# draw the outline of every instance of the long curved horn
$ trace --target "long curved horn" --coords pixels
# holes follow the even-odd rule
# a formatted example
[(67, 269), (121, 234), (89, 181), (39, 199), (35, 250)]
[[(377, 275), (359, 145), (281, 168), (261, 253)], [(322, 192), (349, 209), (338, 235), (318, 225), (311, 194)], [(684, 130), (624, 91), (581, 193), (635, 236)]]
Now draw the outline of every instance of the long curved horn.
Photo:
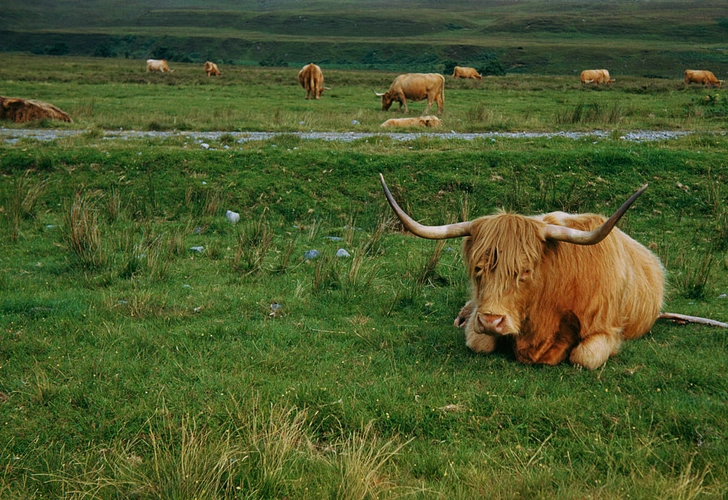
[(383, 93), (377, 93), (377, 92), (373, 90), (373, 91), (377, 97), (381, 97), (385, 94)]
[(584, 231), (566, 227), (551, 224), (547, 225), (545, 235), (547, 239), (572, 243), (582, 245), (591, 245), (599, 243), (608, 235), (619, 220), (634, 202), (647, 188), (649, 184), (645, 184), (635, 193), (601, 226), (591, 231)]
[(380, 172), (380, 180), (386, 197), (390, 205), (407, 230), (420, 237), (430, 239), (441, 239), (454, 238), (468, 236), (471, 234), (471, 222), (462, 222), (453, 224), (438, 226), (425, 226), (415, 221), (401, 209), (394, 199), (385, 182), (382, 174)]

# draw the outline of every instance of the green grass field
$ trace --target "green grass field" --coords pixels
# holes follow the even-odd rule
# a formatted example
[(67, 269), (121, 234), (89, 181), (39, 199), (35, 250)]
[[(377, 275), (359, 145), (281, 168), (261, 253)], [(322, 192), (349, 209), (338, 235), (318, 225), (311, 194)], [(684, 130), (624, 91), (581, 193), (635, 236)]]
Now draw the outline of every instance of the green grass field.
[[(383, 112), (371, 89), (385, 90), (397, 72), (324, 68), (330, 91), (319, 101), (307, 101), (295, 78), (298, 68), (221, 65), (221, 78), (206, 78), (199, 63), (173, 62), (174, 74), (145, 74), (142, 60), (0, 53), (0, 94), (48, 101), (71, 113), (75, 123), (40, 122), (2, 127), (77, 129), (85, 132), (62, 140), (0, 143), (0, 371), (0, 499), (235, 498), (724, 498), (728, 493), (728, 331), (659, 321), (645, 337), (625, 343), (620, 353), (597, 371), (520, 365), (506, 348), (486, 357), (470, 352), (452, 321), (469, 294), (459, 241), (431, 242), (404, 235), (382, 195), (377, 176), (381, 171), (405, 209), (424, 224), (440, 224), (488, 214), (501, 207), (526, 214), (557, 210), (609, 213), (645, 182), (651, 185), (619, 225), (660, 257), (669, 277), (665, 310), (728, 321), (728, 223), (726, 101), (723, 89), (685, 88), (680, 79), (621, 75), (609, 89), (582, 88), (576, 76), (507, 75), (471, 82), (447, 80), (443, 131), (609, 131), (608, 138), (485, 138), (466, 140), (422, 137), (402, 142), (382, 135), (349, 142), (303, 140), (288, 131), (374, 131), (396, 112)], [(238, 142), (231, 133), (209, 141), (209, 150), (180, 134), (166, 139), (110, 139), (104, 132), (116, 130), (275, 131), (284, 133), (267, 141)], [(620, 139), (625, 132), (642, 129), (690, 131), (679, 139), (638, 143)], [(49, 6), (33, 29), (65, 29), (77, 22)], [(580, 11), (554, 4), (539, 14), (562, 26), (579, 19)], [(90, 25), (108, 24), (95, 8), (86, 16)], [(225, 218), (226, 209), (241, 213), (235, 226)], [(419, 116), (425, 104), (414, 103), (410, 114)], [(714, 5), (694, 3), (697, 15)], [(310, 4), (311, 13), (332, 4)], [(344, 247), (351, 257), (335, 256)]]

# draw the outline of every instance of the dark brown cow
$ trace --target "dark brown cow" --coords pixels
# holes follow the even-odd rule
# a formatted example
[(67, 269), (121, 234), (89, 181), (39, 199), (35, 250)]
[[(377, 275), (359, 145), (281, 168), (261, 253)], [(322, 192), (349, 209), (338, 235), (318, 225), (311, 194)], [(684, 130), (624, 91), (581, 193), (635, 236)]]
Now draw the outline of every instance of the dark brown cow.
[(310, 63), (301, 69), (298, 74), (298, 79), (299, 83), (306, 91), (305, 99), (319, 99), (325, 90), (332, 90), (328, 87), (324, 87), (324, 77), (321, 68), (313, 63)]
[(429, 74), (411, 73), (397, 76), (386, 93), (374, 93), (381, 98), (383, 111), (387, 111), (391, 106), (393, 102), (400, 102), (399, 110), (404, 106), (404, 112), (408, 113), (407, 100), (416, 101), (427, 99), (427, 106), (422, 115), (429, 114), (433, 101), (437, 103), (437, 113), (441, 114), (444, 108), (444, 92), (445, 78), (440, 74), (431, 73)]
[(398, 206), (380, 175), (383, 188), (389, 203), (406, 228), (417, 236), (433, 239), (465, 237), (463, 248), (472, 284), (472, 296), (457, 316), (455, 324), (465, 329), (466, 345), (476, 352), (489, 353), (494, 351), (498, 337), (509, 336), (514, 339), (516, 357), (520, 362), (555, 365), (568, 358), (574, 364), (591, 370), (600, 366), (619, 350), (622, 340), (639, 337), (648, 331), (659, 316), (663, 298), (664, 272), (658, 258), (647, 249), (614, 226), (647, 186), (632, 195), (608, 221), (600, 215), (556, 212), (529, 217), (512, 213), (500, 212), (471, 221), (441, 226), (423, 226), (412, 219)]
[(53, 105), (45, 102), (18, 98), (9, 98), (0, 96), (0, 119), (5, 119), (20, 123), (43, 119), (50, 119), (68, 122), (73, 122), (69, 115), (60, 109)]

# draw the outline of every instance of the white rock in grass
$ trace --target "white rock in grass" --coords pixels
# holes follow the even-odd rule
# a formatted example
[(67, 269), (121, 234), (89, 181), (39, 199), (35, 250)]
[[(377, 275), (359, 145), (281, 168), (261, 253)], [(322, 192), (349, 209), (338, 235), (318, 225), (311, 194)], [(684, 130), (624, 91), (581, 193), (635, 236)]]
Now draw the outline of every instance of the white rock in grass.
[(200, 253), (204, 252), (204, 246), (194, 246), (189, 248), (191, 249), (190, 250), (195, 252)]
[(305, 252), (304, 256), (306, 260), (312, 260), (317, 258), (320, 256), (320, 252), (316, 249), (312, 249)]
[(240, 214), (232, 211), (231, 210), (227, 210), (226, 212), (226, 216), (227, 220), (231, 222), (232, 224), (236, 224), (239, 220), (240, 218)]
[(346, 258), (350, 257), (350, 255), (348, 251), (343, 248), (337, 249), (336, 256), (342, 258)]

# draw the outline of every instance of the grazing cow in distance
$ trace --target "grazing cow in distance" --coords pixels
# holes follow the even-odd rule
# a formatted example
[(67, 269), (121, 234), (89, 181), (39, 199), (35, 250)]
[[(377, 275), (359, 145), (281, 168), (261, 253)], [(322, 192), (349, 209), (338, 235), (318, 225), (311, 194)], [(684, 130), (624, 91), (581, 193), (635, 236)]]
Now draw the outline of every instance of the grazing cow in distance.
[(204, 69), (208, 77), (213, 76), (219, 76), (222, 74), (221, 73), (217, 64), (209, 61), (206, 61), (204, 65)]
[(659, 259), (645, 247), (614, 226), (630, 206), (647, 187), (643, 187), (628, 199), (608, 220), (598, 215), (555, 212), (530, 217), (502, 211), (470, 221), (440, 226), (425, 226), (416, 222), (398, 206), (380, 173), (381, 183), (389, 203), (407, 230), (420, 237), (434, 239), (464, 237), (463, 250), (471, 281), (471, 298), (455, 318), (455, 325), (465, 329), (466, 345), (477, 353), (490, 353), (495, 350), (497, 338), (511, 337), (517, 360), (524, 363), (556, 365), (567, 358), (574, 364), (589, 369), (596, 369), (617, 353), (623, 340), (639, 337), (648, 331), (660, 314), (663, 298), (664, 272)]
[(600, 69), (596, 70), (585, 70), (581, 72), (580, 80), (582, 84), (594, 83), (595, 84), (611, 84), (614, 80), (610, 78), (609, 70), (604, 69)]
[(381, 127), (438, 127), (442, 125), (442, 121), (436, 116), (429, 115), (413, 118), (394, 118), (387, 120), (381, 124)]
[(146, 62), (146, 71), (148, 72), (152, 71), (167, 72), (171, 72), (167, 61), (163, 59), (159, 60), (153, 59), (148, 59)]
[(704, 70), (685, 70), (684, 75), (684, 81), (685, 85), (692, 83), (699, 83), (697, 84), (716, 86), (720, 87), (722, 82), (716, 78), (714, 74), (710, 71)]
[(323, 73), (320, 67), (313, 63), (304, 66), (298, 73), (298, 79), (299, 83), (306, 91), (305, 99), (319, 99), (325, 90), (331, 90), (331, 87), (324, 87), (324, 78)]
[(475, 79), (482, 80), (482, 76), (477, 72), (477, 70), (471, 67), (465, 67), (455, 66), (452, 76), (454, 78), (458, 78)]
[(68, 122), (73, 122), (69, 115), (54, 105), (45, 102), (25, 99), (21, 98), (9, 98), (0, 96), (0, 119), (5, 119), (10, 120), (16, 123), (23, 123), (36, 120), (45, 119), (50, 119)]
[(399, 110), (404, 106), (404, 113), (408, 112), (407, 100), (416, 101), (427, 99), (427, 106), (422, 115), (429, 114), (433, 101), (437, 103), (437, 113), (441, 114), (444, 108), (444, 91), (445, 79), (441, 74), (433, 73), (428, 74), (414, 73), (410, 73), (397, 76), (386, 93), (375, 93), (377, 97), (381, 97), (382, 105), (382, 111), (387, 111), (391, 106), (393, 102), (399, 102)]

